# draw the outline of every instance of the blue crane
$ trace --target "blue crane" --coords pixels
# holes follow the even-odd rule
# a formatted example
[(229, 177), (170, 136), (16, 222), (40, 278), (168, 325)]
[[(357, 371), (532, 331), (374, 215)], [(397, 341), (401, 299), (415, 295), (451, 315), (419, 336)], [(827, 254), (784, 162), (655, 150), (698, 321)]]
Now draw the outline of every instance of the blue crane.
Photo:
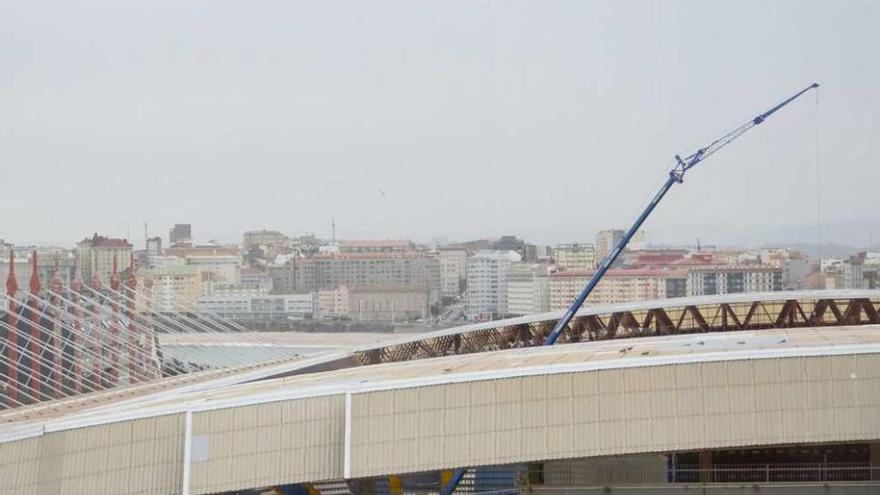
[[(568, 324), (635, 234), (673, 185), (677, 183), (682, 183), (686, 172), (752, 128), (762, 123), (767, 118), (811, 89), (818, 88), (819, 83), (814, 83), (704, 147), (683, 158), (679, 155), (675, 155), (675, 165), (668, 173), (667, 179), (634, 222), (603, 260), (583, 289), (543, 342), (544, 346), (554, 345)], [(449, 481), (443, 489), (440, 495), (451, 495), (465, 474), (466, 469), (458, 469), (453, 472)]]
[(809, 90), (820, 87), (818, 83), (814, 83), (806, 88), (730, 132), (684, 158), (679, 155), (675, 155), (676, 165), (669, 171), (667, 179), (635, 221), (601, 263), (598, 268), (575, 300), (544, 341), (543, 345), (553, 345), (584, 302), (644, 222), (675, 183), (682, 183), (686, 172), (752, 128), (760, 124), (767, 118)]

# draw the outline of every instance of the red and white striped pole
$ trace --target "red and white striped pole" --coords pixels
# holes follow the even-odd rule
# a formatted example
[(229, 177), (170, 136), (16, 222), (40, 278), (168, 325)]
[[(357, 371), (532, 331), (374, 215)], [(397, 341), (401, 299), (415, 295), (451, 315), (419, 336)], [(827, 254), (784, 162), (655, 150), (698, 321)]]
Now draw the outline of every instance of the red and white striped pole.
[(74, 334), (72, 338), (73, 355), (72, 370), (74, 386), (74, 391), (78, 394), (82, 392), (83, 377), (82, 376), (82, 345), (81, 332), (83, 331), (81, 323), (82, 315), (79, 305), (79, 295), (82, 289), (82, 281), (76, 264), (74, 264), (74, 280), (71, 286), (71, 300), (73, 304), (74, 318)]
[(146, 358), (149, 363), (149, 368), (153, 371), (153, 375), (156, 379), (161, 377), (161, 369), (154, 357), (155, 331), (152, 310), (152, 298), (145, 295), (152, 293), (153, 283), (152, 277), (148, 274), (144, 277), (145, 305), (146, 316), (145, 329), (145, 352)]
[(53, 309), (53, 331), (52, 335), (53, 343), (53, 362), (52, 377), (51, 381), (54, 385), (56, 397), (60, 397), (62, 393), (62, 361), (63, 351), (62, 330), (61, 321), (63, 317), (62, 310), (57, 294), (60, 294), (63, 289), (63, 282), (60, 276), (60, 267), (56, 257), (53, 276), (51, 283), (51, 289), (53, 293), (49, 299), (50, 304)]
[(40, 335), (40, 308), (35, 296), (39, 294), (41, 290), (41, 286), (37, 264), (38, 261), (36, 249), (32, 254), (32, 272), (30, 282), (30, 296), (27, 303), (30, 311), (31, 329), (30, 349), (31, 353), (31, 371), (30, 382), (34, 397), (39, 397), (41, 393), (42, 371), (40, 361), (35, 357), (40, 355), (41, 346)]
[[(96, 307), (98, 318), (94, 321), (93, 330), (95, 334), (96, 348), (94, 353), (96, 357), (93, 360), (93, 369), (94, 379), (102, 388), (105, 386), (104, 375), (104, 341), (100, 315), (100, 308)], [(92, 275), (91, 288), (96, 292), (100, 292), (101, 288), (101, 281), (96, 271)]]
[[(112, 385), (114, 386), (119, 384), (119, 367), (120, 359), (119, 354), (120, 320), (119, 305), (116, 295), (111, 296), (111, 308), (112, 314), (110, 352)], [(112, 264), (112, 270), (110, 280), (110, 286), (114, 293), (118, 293), (120, 286), (120, 280), (117, 268), (117, 258), (114, 253)]]
[[(9, 382), (8, 395), (12, 401), (18, 402), (18, 392), (20, 384), (19, 377), (19, 357), (18, 336), (16, 332), (7, 332), (7, 339), (9, 343), (9, 365), (8, 370)], [(17, 324), (16, 305), (14, 298), (18, 290), (17, 282), (14, 270), (14, 251), (10, 248), (9, 259), (9, 270), (6, 282), (7, 295), (9, 296), (8, 303), (8, 323), (10, 327), (17, 329)]]
[(136, 290), (137, 282), (135, 272), (134, 258), (133, 255), (130, 259), (129, 271), (127, 279), (127, 289), (128, 297), (126, 304), (128, 323), (129, 361), (129, 382), (133, 382), (135, 376), (139, 374), (139, 369), (143, 360), (143, 350), (139, 344), (139, 340), (137, 337), (137, 329), (135, 325), (136, 311), (135, 300), (136, 302)]

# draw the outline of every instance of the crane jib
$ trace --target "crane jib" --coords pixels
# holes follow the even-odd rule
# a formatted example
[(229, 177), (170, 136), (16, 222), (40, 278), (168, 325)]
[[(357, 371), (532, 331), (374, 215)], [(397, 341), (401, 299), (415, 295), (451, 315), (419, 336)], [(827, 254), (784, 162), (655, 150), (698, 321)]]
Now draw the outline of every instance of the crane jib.
[(544, 341), (543, 345), (553, 345), (596, 286), (617, 258), (621, 254), (637, 231), (673, 184), (683, 182), (683, 177), (688, 170), (744, 133), (752, 127), (761, 123), (768, 117), (809, 90), (818, 87), (818, 83), (814, 83), (744, 124), (735, 130), (714, 141), (709, 145), (698, 150), (684, 159), (676, 155), (676, 165), (669, 173), (668, 179), (658, 191), (637, 219), (602, 262), (569, 308), (559, 320)]

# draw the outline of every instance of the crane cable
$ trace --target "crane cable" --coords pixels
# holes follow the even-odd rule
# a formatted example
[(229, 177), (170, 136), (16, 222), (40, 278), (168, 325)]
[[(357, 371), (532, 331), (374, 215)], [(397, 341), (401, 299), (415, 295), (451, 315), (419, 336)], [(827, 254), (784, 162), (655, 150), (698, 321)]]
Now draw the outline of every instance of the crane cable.
[(820, 139), (819, 91), (816, 87), (815, 106), (815, 162), (816, 184), (816, 254), (818, 265), (818, 288), (824, 289), (825, 284), (822, 267), (822, 196), (821, 179), (822, 175)]

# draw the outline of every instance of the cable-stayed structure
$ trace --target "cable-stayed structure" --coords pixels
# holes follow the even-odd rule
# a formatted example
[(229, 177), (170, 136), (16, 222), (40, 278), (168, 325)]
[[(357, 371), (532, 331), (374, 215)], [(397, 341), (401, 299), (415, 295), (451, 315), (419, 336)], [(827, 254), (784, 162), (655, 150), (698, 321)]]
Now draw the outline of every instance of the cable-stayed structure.
[(260, 336), (239, 324), (210, 314), (203, 314), (196, 308), (177, 301), (163, 299), (160, 305), (149, 274), (138, 277), (133, 260), (124, 272), (119, 272), (115, 258), (108, 284), (103, 283), (96, 275), (84, 282), (75, 264), (71, 283), (64, 283), (57, 262), (51, 280), (42, 280), (37, 269), (37, 251), (33, 252), (31, 260), (32, 269), (26, 286), (18, 281), (27, 274), (15, 272), (14, 253), (10, 251), (6, 293), (0, 306), (0, 409), (26, 408), (52, 400), (72, 398), (110, 389), (124, 389), (160, 381), (164, 378), (219, 368), (222, 362), (232, 362), (238, 352), (235, 346), (202, 344), (197, 341), (187, 343), (186, 359), (178, 359), (162, 348), (162, 336), (175, 337), (190, 334), (235, 334), (235, 342), (241, 345), (257, 346), (268, 345)]

